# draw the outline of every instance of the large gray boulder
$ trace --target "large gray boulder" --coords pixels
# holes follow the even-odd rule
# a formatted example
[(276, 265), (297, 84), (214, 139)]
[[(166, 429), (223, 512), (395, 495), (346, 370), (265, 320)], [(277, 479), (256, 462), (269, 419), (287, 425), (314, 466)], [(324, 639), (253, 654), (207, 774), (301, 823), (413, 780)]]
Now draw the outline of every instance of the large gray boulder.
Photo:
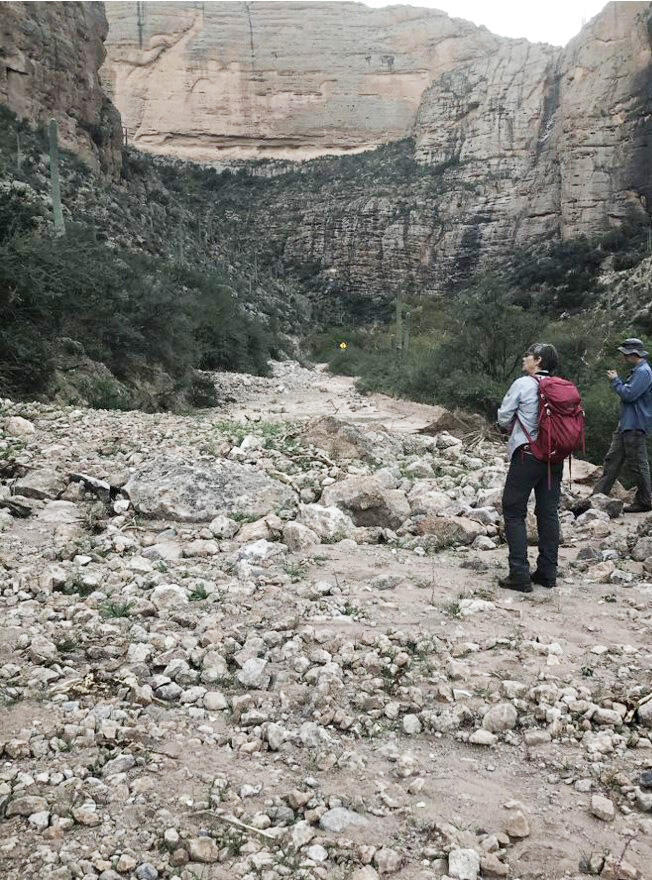
[(412, 514), (423, 514), (427, 516), (440, 516), (451, 510), (454, 503), (451, 498), (438, 487), (436, 481), (424, 479), (415, 482), (407, 495)]
[(248, 468), (239, 463), (224, 459), (218, 459), (210, 465), (186, 463), (168, 459), (154, 459), (133, 474), (124, 488), (137, 511), (147, 517), (187, 522), (210, 522), (220, 514), (260, 517), (282, 507), (294, 506), (294, 493), (287, 486), (263, 473)]
[(297, 519), (303, 525), (318, 535), (321, 541), (329, 543), (338, 541), (352, 536), (355, 526), (350, 517), (335, 506), (328, 507), (317, 504), (308, 504), (300, 507)]
[(349, 514), (356, 526), (378, 526), (396, 529), (410, 516), (410, 507), (404, 493), (400, 489), (386, 488), (381, 481), (373, 476), (354, 476), (327, 487), (322, 493), (321, 504), (327, 507), (336, 506)]
[(14, 493), (26, 497), (37, 499), (54, 500), (63, 492), (66, 487), (67, 483), (62, 474), (52, 468), (41, 468), (30, 471), (14, 484)]

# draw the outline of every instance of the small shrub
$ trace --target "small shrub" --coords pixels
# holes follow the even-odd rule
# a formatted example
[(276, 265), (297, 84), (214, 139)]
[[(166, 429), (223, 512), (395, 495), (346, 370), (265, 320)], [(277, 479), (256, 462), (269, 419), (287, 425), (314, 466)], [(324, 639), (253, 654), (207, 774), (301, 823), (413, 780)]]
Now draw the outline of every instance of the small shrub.
[(103, 617), (110, 619), (126, 618), (130, 616), (131, 603), (127, 602), (111, 601), (106, 601), (100, 608)]
[(192, 377), (188, 398), (192, 406), (199, 408), (208, 408), (217, 406), (218, 400), (215, 385), (212, 377), (201, 372), (195, 371)]
[(106, 377), (98, 377), (86, 383), (84, 387), (84, 393), (90, 407), (95, 409), (112, 410), (128, 410), (131, 408), (129, 395), (125, 388), (120, 383), (113, 379)]

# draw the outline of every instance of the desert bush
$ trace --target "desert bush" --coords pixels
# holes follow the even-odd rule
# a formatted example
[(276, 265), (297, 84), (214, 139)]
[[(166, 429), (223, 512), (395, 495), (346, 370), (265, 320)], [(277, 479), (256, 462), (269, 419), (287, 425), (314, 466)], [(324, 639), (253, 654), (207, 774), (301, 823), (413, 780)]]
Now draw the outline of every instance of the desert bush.
[[(190, 386), (194, 367), (266, 373), (269, 354), (275, 344), (272, 332), (256, 319), (246, 314), (218, 271), (194, 270), (113, 248), (95, 240), (91, 230), (72, 224), (66, 235), (55, 239), (24, 234), (11, 236), (0, 243), (0, 309), (4, 315), (0, 330), (0, 379), (7, 394), (21, 396), (43, 393), (51, 369), (58, 337), (66, 337), (79, 342), (91, 359), (105, 364), (117, 379), (127, 381), (131, 366), (160, 365), (181, 388)], [(91, 402), (104, 408), (123, 408), (130, 403), (116, 388), (89, 389)]]
[[(521, 354), (535, 341), (549, 342), (557, 346), (561, 361), (561, 374), (578, 384), (584, 400), (587, 417), (587, 459), (601, 463), (618, 420), (619, 399), (609, 386), (605, 371), (610, 368), (621, 369), (621, 375), (628, 374), (617, 351), (618, 341), (633, 334), (631, 328), (613, 326), (602, 313), (594, 312), (554, 320), (534, 307), (527, 309), (517, 306), (506, 282), (491, 274), (453, 300), (441, 300), (413, 309), (414, 329), (409, 352), (396, 352), (391, 325), (371, 331), (354, 331), (335, 327), (313, 337), (313, 351), (318, 358), (328, 357), (330, 366), (335, 372), (359, 377), (358, 388), (364, 392), (382, 392), (423, 402), (439, 404), (451, 409), (460, 408), (479, 413), (493, 422), (498, 407), (510, 383), (521, 374)], [(343, 339), (349, 344), (344, 352), (337, 347)]]
[(570, 240), (553, 242), (539, 251), (530, 250), (518, 253), (514, 257), (511, 276), (511, 284), (519, 289), (529, 291), (544, 288), (549, 292), (541, 301), (542, 307), (548, 312), (582, 307), (586, 302), (590, 293), (598, 289), (597, 277), (601, 263), (605, 255), (596, 245), (585, 237)]
[(128, 410), (132, 408), (130, 398), (128, 393), (123, 385), (115, 380), (108, 377), (99, 377), (87, 382), (84, 391), (85, 396), (90, 406), (97, 409), (116, 410)]

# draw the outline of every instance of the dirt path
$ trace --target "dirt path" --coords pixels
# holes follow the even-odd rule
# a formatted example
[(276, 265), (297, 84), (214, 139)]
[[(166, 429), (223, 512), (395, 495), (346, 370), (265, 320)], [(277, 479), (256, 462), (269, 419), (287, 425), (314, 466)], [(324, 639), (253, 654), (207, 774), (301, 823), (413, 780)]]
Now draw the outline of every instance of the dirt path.
[(355, 390), (356, 378), (334, 375), (328, 372), (326, 364), (318, 364), (311, 370), (278, 364), (275, 368), (275, 383), (252, 379), (244, 396), (236, 392), (239, 400), (226, 408), (231, 418), (244, 419), (256, 414), (264, 418), (291, 420), (313, 419), (323, 416), (333, 416), (358, 424), (372, 424), (390, 431), (412, 432), (430, 423), (443, 412), (443, 408), (392, 398), (382, 394), (362, 395)]

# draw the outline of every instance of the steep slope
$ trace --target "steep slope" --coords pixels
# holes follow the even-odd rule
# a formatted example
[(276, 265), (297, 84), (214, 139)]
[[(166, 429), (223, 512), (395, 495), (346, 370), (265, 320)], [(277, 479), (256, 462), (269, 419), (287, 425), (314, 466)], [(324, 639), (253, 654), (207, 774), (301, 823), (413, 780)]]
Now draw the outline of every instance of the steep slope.
[(47, 3), (3, 2), (0, 6), (0, 103), (5, 104), (20, 117), (36, 124), (45, 124), (51, 116), (57, 118), (62, 145), (76, 152), (93, 165), (113, 174), (120, 170), (122, 134), (119, 114), (103, 92), (99, 81), (98, 70), (105, 57), (104, 42), (108, 28), (103, 3)]

